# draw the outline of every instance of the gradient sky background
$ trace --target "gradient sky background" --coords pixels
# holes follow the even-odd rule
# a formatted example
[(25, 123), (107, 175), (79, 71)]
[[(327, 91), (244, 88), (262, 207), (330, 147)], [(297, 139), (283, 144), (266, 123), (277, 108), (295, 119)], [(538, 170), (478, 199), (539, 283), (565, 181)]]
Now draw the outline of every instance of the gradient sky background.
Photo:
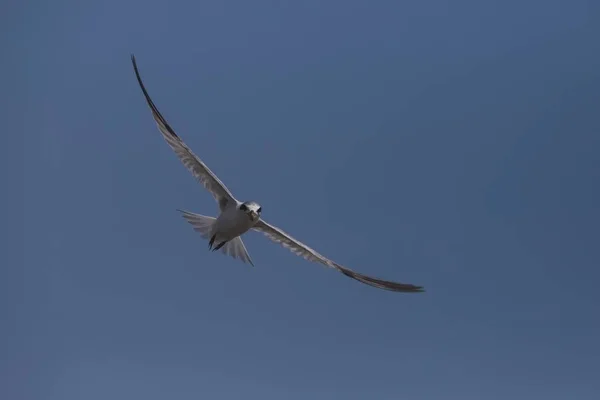
[[(11, 194), (3, 199), (5, 209), (0, 374), (0, 399), (120, 399), (597, 399), (600, 392), (600, 244), (600, 26), (598, 1), (240, 1), (7, 1), (1, 11), (3, 132), (9, 141), (1, 157)], [(257, 268), (206, 250), (208, 246), (176, 212), (176, 207), (213, 215), (217, 205), (184, 168), (161, 137), (136, 83), (129, 56), (135, 53), (148, 90), (171, 125), (239, 198), (260, 201), (265, 218), (342, 264), (373, 276), (425, 285), (427, 294), (405, 295), (376, 290), (297, 257), (255, 232), (244, 238)]]

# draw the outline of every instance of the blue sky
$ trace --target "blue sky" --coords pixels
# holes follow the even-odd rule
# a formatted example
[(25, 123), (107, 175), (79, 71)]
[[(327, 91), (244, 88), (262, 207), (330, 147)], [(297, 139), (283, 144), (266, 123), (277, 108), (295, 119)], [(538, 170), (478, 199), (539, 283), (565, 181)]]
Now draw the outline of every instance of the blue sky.
[[(6, 135), (16, 131), (17, 145), (4, 148), (3, 165), (13, 195), (5, 197), (4, 254), (0, 376), (0, 397), (8, 399), (337, 399), (596, 399), (600, 391), (599, 250), (600, 198), (600, 97), (599, 6), (591, 1), (310, 1), (167, 1), (9, 2), (2, 9), (2, 101)], [(207, 251), (207, 245), (176, 212), (176, 207), (213, 215), (217, 205), (183, 167), (160, 136), (136, 83), (129, 54), (135, 53), (148, 90), (171, 125), (240, 199), (259, 201), (267, 219), (338, 262), (373, 276), (425, 285), (426, 294), (406, 295), (372, 289), (316, 264), (308, 263), (253, 232), (244, 238), (256, 267)]]

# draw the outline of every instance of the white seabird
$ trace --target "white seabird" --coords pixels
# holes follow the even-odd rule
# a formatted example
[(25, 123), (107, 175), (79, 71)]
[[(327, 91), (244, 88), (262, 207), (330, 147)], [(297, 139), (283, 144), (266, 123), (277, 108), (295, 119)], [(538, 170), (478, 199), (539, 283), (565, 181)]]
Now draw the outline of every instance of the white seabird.
[(397, 292), (424, 292), (423, 287), (414, 285), (383, 280), (367, 276), (353, 271), (325, 257), (280, 229), (266, 222), (261, 216), (262, 207), (254, 201), (239, 202), (213, 172), (193, 153), (169, 125), (151, 99), (141, 79), (134, 55), (131, 59), (138, 82), (160, 131), (166, 141), (182, 162), (191, 172), (194, 176), (213, 196), (218, 204), (220, 212), (219, 216), (215, 218), (181, 210), (183, 216), (205, 239), (209, 240), (209, 248), (214, 251), (220, 249), (224, 253), (242, 261), (254, 265), (241, 238), (243, 234), (252, 229), (261, 232), (273, 241), (280, 244), (294, 253), (310, 261), (317, 262), (337, 270), (349, 277), (371, 286)]

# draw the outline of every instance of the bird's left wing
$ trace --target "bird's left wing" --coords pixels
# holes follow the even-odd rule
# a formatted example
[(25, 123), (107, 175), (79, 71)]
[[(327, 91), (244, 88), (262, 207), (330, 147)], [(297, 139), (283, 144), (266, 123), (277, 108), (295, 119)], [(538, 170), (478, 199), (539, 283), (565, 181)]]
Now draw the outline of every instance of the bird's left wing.
[(138, 70), (135, 58), (132, 54), (131, 58), (137, 79), (159, 129), (166, 141), (183, 163), (191, 172), (194, 176), (213, 196), (219, 205), (221, 211), (231, 202), (235, 203), (236, 201), (232, 194), (227, 188), (209, 168), (191, 151), (170, 126), (151, 99), (143, 83)]
[(371, 286), (392, 291), (401, 292), (424, 292), (423, 287), (410, 284), (406, 284), (383, 280), (367, 276), (353, 271), (325, 257), (306, 245), (295, 239), (280, 229), (260, 219), (253, 228), (254, 229), (261, 232), (273, 241), (280, 244), (294, 253), (310, 261), (321, 263), (337, 270), (349, 277)]

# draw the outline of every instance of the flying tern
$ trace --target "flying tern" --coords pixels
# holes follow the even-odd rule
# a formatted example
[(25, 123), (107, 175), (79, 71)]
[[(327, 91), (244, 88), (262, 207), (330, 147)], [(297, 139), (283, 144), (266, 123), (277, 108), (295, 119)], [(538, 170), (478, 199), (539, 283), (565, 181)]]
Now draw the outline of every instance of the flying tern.
[(275, 242), (307, 260), (320, 263), (332, 268), (353, 279), (374, 287), (397, 292), (424, 292), (423, 287), (414, 285), (383, 280), (364, 275), (351, 270), (327, 258), (303, 243), (297, 240), (279, 228), (268, 223), (261, 217), (262, 207), (254, 201), (239, 201), (201, 159), (197, 157), (175, 132), (161, 114), (149, 95), (143, 83), (139, 73), (135, 58), (132, 54), (131, 58), (136, 77), (148, 105), (163, 137), (182, 162), (193, 175), (214, 197), (218, 205), (220, 212), (217, 218), (202, 215), (179, 209), (183, 216), (203, 238), (209, 241), (208, 245), (213, 251), (220, 250), (225, 254), (249, 264), (254, 265), (240, 236), (250, 230), (259, 231)]

